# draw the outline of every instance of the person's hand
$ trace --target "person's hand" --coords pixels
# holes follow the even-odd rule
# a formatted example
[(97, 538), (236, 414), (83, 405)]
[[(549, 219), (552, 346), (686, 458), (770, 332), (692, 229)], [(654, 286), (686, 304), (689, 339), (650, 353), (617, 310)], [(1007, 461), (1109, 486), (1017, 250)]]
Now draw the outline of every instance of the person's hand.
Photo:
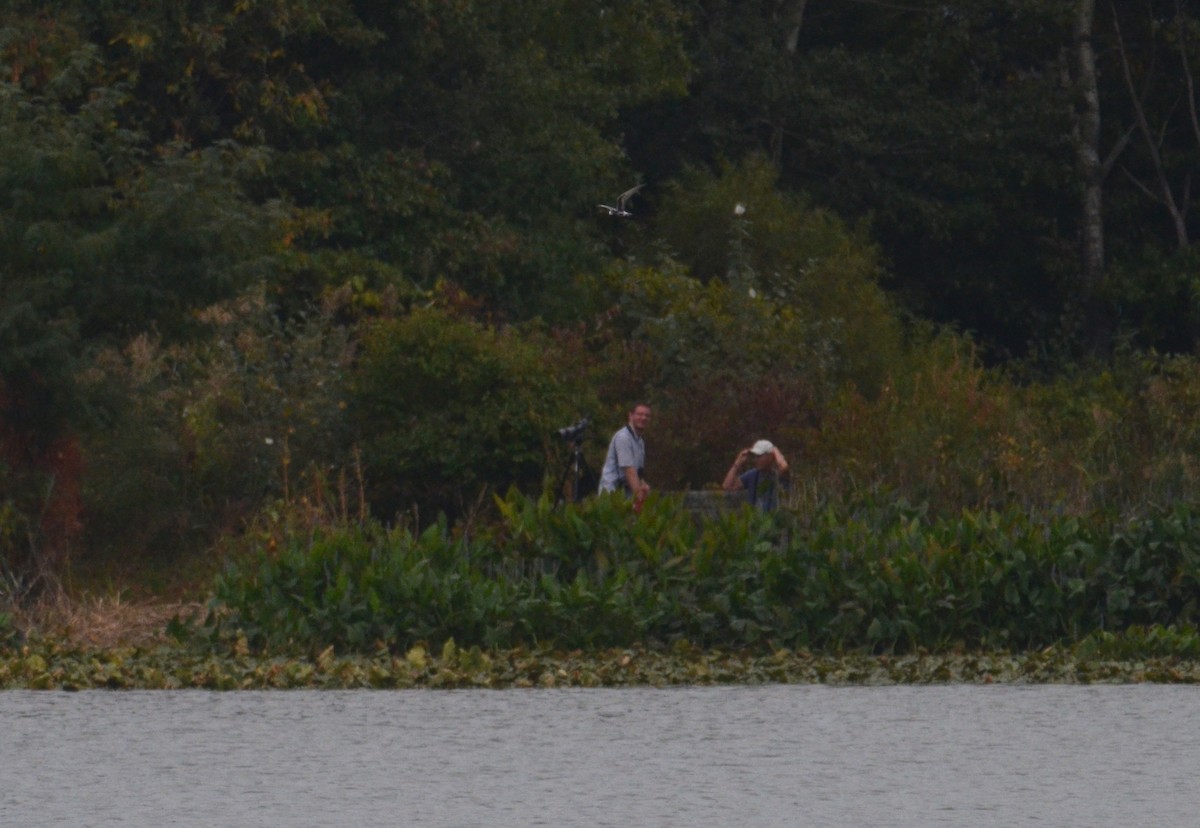
[(739, 453), (735, 461), (736, 464), (740, 465), (746, 462), (752, 453), (751, 448), (744, 448)]

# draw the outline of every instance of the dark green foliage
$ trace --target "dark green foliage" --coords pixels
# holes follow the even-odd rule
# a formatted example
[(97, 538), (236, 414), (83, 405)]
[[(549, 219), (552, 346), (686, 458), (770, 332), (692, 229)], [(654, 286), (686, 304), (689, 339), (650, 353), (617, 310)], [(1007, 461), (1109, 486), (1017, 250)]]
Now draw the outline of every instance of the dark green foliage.
[(1181, 659), (1200, 660), (1200, 633), (1195, 625), (1155, 625), (1148, 627), (1133, 626), (1121, 633), (1099, 632), (1088, 636), (1075, 648), (1081, 657), (1113, 660), (1128, 659), (1140, 662), (1157, 657), (1165, 657), (1175, 661)]
[(84, 465), (74, 431), (97, 424), (80, 390), (79, 375), (90, 351), (150, 328), (174, 339), (193, 329), (194, 308), (228, 296), (263, 272), (259, 269), (271, 252), (273, 212), (249, 205), (235, 183), (242, 154), (232, 147), (193, 153), (176, 147), (151, 162), (144, 158), (137, 137), (118, 127), (113, 119), (122, 99), (115, 90), (98, 90), (74, 112), (58, 101), (32, 98), (5, 84), (0, 90), (0, 450), (0, 500), (26, 530), (24, 536), (0, 546), (6, 564), (24, 575), (58, 573), (80, 529), (80, 476)]
[(535, 334), (524, 335), (514, 329), (496, 329), (431, 307), (374, 325), (366, 335), (353, 383), (353, 418), (360, 432), (364, 459), (379, 514), (389, 517), (414, 505), (424, 514), (448, 513), (457, 517), (488, 501), (487, 493), (514, 485), (531, 492), (540, 487), (556, 430), (588, 410), (587, 398), (576, 377), (557, 375), (544, 341)]
[[(688, 268), (690, 275), (706, 283), (718, 278), (727, 282), (731, 295), (717, 305), (736, 318), (736, 334), (724, 330), (711, 345), (701, 337), (675, 334), (663, 346), (687, 350), (692, 358), (706, 346), (721, 352), (743, 378), (779, 373), (784, 366), (814, 383), (825, 380), (837, 385), (848, 380), (870, 395), (895, 371), (903, 350), (903, 334), (896, 310), (879, 284), (883, 273), (880, 254), (864, 228), (853, 228), (832, 212), (779, 189), (778, 171), (762, 157), (752, 156), (714, 176), (695, 170), (686, 170), (661, 198), (662, 209), (654, 228)], [(716, 314), (695, 314), (703, 324)], [(793, 355), (803, 347), (808, 353), (803, 360)], [(711, 360), (697, 367), (716, 369)], [(670, 308), (679, 317), (683, 309)]]
[(305, 70), (318, 77), (322, 122), (297, 141), (291, 132), (270, 179), (298, 204), (329, 216), (327, 236), (304, 239), (306, 245), (351, 247), (400, 267), (409, 279), (429, 288), (439, 279), (451, 279), (494, 307), (518, 317), (572, 318), (576, 306), (570, 283), (576, 271), (595, 268), (603, 259), (595, 203), (630, 177), (619, 138), (610, 128), (623, 105), (682, 93), (685, 67), (672, 3), (653, 0), (600, 9), (566, 2), (518, 1), (492, 4), (452, 3), (356, 4), (355, 13), (372, 38), (349, 40), (332, 31), (303, 48)]
[(1200, 338), (1200, 282), (1196, 279), (1200, 269), (1200, 258), (1194, 248), (1167, 252), (1147, 248), (1112, 266), (1105, 287), (1105, 302), (1120, 310), (1121, 332), (1135, 348), (1162, 353), (1188, 353)]
[(264, 561), (258, 572), (240, 580), (235, 573), (222, 578), (217, 588), (232, 604), (255, 608), (240, 620), (255, 641), (270, 639), (277, 644), (293, 643), (300, 646), (325, 641), (360, 650), (374, 647), (377, 640), (415, 640), (456, 635), (460, 640), (485, 640), (494, 618), (489, 615), (491, 585), (472, 573), (472, 545), (449, 539), (445, 524), (436, 524), (419, 536), (376, 529), (365, 532), (339, 531), (323, 532), (310, 543), (287, 549), (277, 558)]
[(618, 496), (560, 508), (513, 495), (501, 503), (503, 519), (497, 529), (466, 539), (435, 525), (423, 533), (331, 530), (293, 540), (280, 554), (225, 574), (217, 584), (217, 600), (234, 612), (227, 624), (243, 629), (258, 646), (408, 647), (419, 641), (490, 647), (538, 643), (566, 648), (650, 645), (684, 641), (706, 648), (806, 648), (821, 652), (972, 649), (1025, 651), (1099, 635), (1166, 625), (1195, 626), (1200, 587), (1200, 514), (1183, 505), (1120, 524), (1100, 518), (1034, 520), (1016, 511), (965, 511), (956, 518), (933, 518), (898, 501), (866, 501), (823, 510), (801, 521), (794, 515), (765, 516), (745, 509), (699, 525), (673, 498), (652, 496), (639, 516)]
[(306, 488), (308, 475), (329, 476), (352, 461), (351, 440), (345, 414), (354, 347), (348, 329), (338, 324), (333, 311), (280, 319), (260, 288), (210, 308), (198, 318), (210, 335), (192, 342), (172, 345), (149, 337), (138, 338), (123, 349), (100, 350), (80, 379), (81, 395), (97, 425), (85, 430), (89, 462), (84, 475), (88, 527), (87, 548), (91, 553), (118, 553), (127, 564), (207, 546), (221, 535), (241, 528), (243, 521), (269, 503)]
[[(735, 446), (765, 434), (789, 450), (799, 490), (842, 493), (890, 487), (942, 517), (958, 508), (1126, 514), (1196, 494), (1195, 373), (1189, 362), (1031, 383), (983, 373), (976, 359), (1030, 351), (1042, 371), (1079, 350), (1084, 310), (1102, 304), (1132, 347), (1188, 353), (1198, 336), (1188, 188), (1197, 142), (1187, 86), (1197, 72), (1195, 4), (1136, 0), (1099, 15), (1093, 36), (1100, 64), (1110, 265), (1099, 295), (1080, 296), (1070, 6), (1054, 0), (919, 0), (898, 4), (639, 0), (611, 6), (552, 0), (375, 4), (338, 0), (174, 4), (13, 0), (0, 11), (0, 515), (6, 561), (33, 557), (54, 528), (62, 562), (71, 543), (157, 552), (242, 529), (246, 518), (286, 497), (300, 475), (353, 467), (359, 441), (377, 517), (446, 511), (456, 532), (510, 485), (532, 494), (562, 457), (555, 430), (589, 413), (598, 424), (586, 447), (593, 462), (631, 399), (655, 402), (650, 478), (659, 491), (713, 484)], [(969, 360), (949, 366), (924, 334), (926, 323), (895, 312), (898, 297), (909, 311), (978, 332)], [(610, 221), (596, 206), (637, 181), (645, 183), (630, 221)], [(896, 612), (873, 627), (878, 641), (903, 641), (928, 622)], [(255, 312), (212, 323), (248, 285), (262, 286)], [(561, 600), (580, 604), (606, 592), (572, 579)], [(613, 609), (612, 629), (645, 630), (645, 624)], [(768, 628), (775, 610), (745, 620), (746, 629)], [(1141, 135), (1136, 102), (1162, 152)], [(1138, 96), (1125, 90), (1125, 55)]]
[[(79, 379), (93, 352), (151, 329), (175, 342), (196, 331), (194, 309), (229, 296), (263, 274), (263, 265), (273, 252), (275, 210), (250, 203), (237, 184), (242, 164), (254, 161), (236, 147), (225, 146), (194, 152), (182, 147), (165, 148), (155, 159), (146, 158), (139, 136), (119, 127), (117, 116), (125, 97), (114, 89), (95, 89), (77, 109), (57, 100), (32, 97), (7, 84), (0, 86), (0, 345), (0, 463), (9, 471), (0, 480), (0, 501), (19, 512), (29, 535), (0, 549), (8, 564), (23, 571), (61, 568), (80, 526), (79, 478), (84, 467), (74, 435), (81, 429), (112, 426), (88, 403)], [(152, 497), (152, 490), (143, 489), (137, 499)]]
[(124, 98), (112, 90), (98, 90), (81, 112), (70, 114), (58, 102), (33, 99), (4, 86), (0, 134), (0, 182), (4, 195), (0, 203), (4, 311), (0, 323), (0, 336), (7, 346), (0, 354), (0, 369), (7, 376), (37, 373), (51, 377), (82, 344), (135, 333), (154, 323), (164, 332), (179, 332), (191, 309), (227, 297), (262, 274), (263, 259), (271, 253), (271, 227), (278, 214), (248, 202), (240, 190), (237, 176), (257, 159), (230, 145), (194, 152), (180, 146), (164, 149), (157, 160), (146, 159), (137, 136), (118, 128), (114, 119)]
[(696, 67), (693, 94), (680, 104), (661, 105), (631, 132), (635, 158), (643, 140), (654, 149), (669, 129), (680, 153), (665, 160), (710, 166), (717, 160), (763, 153), (778, 166), (783, 190), (804, 193), (846, 217), (868, 217), (896, 278), (893, 287), (920, 315), (971, 329), (987, 346), (1020, 353), (1031, 338), (1056, 329), (1067, 294), (1055, 261), (1072, 244), (1076, 184), (1069, 141), (1070, 101), (1059, 64), (1069, 40), (1065, 3), (1021, 0), (985, 0), (949, 5), (932, 0), (890, 5), (863, 3), (806, 3), (794, 51), (788, 49), (784, 3), (691, 0), (687, 45)]

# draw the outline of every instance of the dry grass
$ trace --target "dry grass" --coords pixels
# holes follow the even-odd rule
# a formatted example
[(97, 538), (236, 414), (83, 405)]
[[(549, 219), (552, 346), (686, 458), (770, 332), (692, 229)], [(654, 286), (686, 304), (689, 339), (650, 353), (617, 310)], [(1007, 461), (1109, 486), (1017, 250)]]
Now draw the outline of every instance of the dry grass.
[(60, 590), (48, 590), (37, 599), (13, 612), (14, 625), (27, 635), (35, 634), (68, 642), (81, 647), (102, 649), (123, 646), (146, 646), (167, 641), (167, 624), (177, 616), (182, 620), (203, 618), (207, 608), (203, 604), (194, 602), (126, 601), (120, 595), (72, 597)]

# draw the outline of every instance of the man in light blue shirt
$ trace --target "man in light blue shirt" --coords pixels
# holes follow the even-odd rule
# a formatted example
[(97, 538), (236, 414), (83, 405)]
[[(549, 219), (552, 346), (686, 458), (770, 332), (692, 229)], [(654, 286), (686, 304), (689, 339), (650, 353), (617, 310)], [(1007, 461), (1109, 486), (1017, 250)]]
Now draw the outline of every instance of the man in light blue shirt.
[(614, 434), (611, 440), (601, 474), (599, 489), (600, 493), (622, 491), (631, 495), (639, 504), (648, 492), (650, 487), (643, 478), (645, 465), (645, 450), (642, 434), (651, 419), (651, 407), (640, 402), (629, 411), (627, 424)]

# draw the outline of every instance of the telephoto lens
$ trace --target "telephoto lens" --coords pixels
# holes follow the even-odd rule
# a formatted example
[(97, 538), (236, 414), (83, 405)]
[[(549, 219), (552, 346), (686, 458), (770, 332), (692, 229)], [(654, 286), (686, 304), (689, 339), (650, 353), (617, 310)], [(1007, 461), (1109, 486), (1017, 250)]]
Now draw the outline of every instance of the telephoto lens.
[(562, 439), (569, 441), (579, 439), (583, 433), (590, 424), (590, 419), (586, 417), (571, 425), (561, 428), (557, 432)]

